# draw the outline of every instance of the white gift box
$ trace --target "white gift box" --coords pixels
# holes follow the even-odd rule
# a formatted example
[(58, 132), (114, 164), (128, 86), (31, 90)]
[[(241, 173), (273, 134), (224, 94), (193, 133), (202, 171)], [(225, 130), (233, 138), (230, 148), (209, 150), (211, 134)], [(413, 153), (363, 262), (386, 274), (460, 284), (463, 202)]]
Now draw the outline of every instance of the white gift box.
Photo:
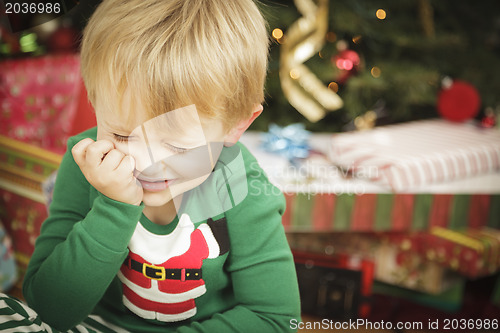
[(388, 186), (394, 191), (404, 191), (421, 186), (456, 180), (500, 170), (500, 132), (494, 128), (488, 129), (479, 127), (473, 123), (455, 123), (440, 119), (432, 119), (379, 127), (368, 131), (341, 133), (333, 135), (329, 155), (330, 160), (335, 164), (361, 178), (365, 178), (380, 184)]

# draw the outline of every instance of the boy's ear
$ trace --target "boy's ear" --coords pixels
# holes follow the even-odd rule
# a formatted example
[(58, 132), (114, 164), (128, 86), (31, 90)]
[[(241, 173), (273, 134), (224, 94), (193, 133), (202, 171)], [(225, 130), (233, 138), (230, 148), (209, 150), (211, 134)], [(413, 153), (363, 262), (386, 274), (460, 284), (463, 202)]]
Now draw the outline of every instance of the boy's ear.
[(259, 104), (255, 106), (255, 107), (250, 118), (241, 121), (232, 128), (226, 135), (224, 141), (224, 146), (228, 147), (233, 145), (239, 140), (242, 135), (259, 115), (263, 112), (263, 105)]

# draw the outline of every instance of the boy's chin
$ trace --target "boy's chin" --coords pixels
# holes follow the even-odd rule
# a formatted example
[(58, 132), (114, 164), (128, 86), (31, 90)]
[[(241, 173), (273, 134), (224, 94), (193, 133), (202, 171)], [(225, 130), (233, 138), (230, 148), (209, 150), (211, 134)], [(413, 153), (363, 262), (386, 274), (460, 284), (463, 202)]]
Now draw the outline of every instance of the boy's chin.
[(170, 193), (169, 189), (165, 189), (165, 190), (157, 192), (152, 192), (145, 190), (144, 191), (143, 198), (143, 202), (145, 206), (154, 207), (158, 207), (163, 206), (170, 202), (172, 199), (171, 193)]

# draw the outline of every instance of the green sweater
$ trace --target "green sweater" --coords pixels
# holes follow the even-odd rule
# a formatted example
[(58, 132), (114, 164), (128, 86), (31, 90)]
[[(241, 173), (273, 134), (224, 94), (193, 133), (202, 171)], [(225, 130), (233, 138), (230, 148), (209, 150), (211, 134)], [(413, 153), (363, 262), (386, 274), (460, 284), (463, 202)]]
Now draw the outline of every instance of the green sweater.
[(254, 158), (243, 145), (238, 144), (230, 148), (224, 148), (211, 176), (201, 185), (185, 194), (176, 218), (169, 224), (164, 226), (155, 224), (142, 214), (144, 206), (134, 206), (113, 200), (101, 194), (87, 182), (71, 155), (71, 147), (84, 138), (96, 139), (96, 127), (69, 139), (68, 148), (60, 166), (48, 218), (43, 224), (24, 280), (23, 291), (28, 304), (40, 315), (43, 321), (60, 330), (67, 330), (83, 321), (91, 314), (97, 314), (109, 322), (132, 332), (290, 332), (290, 320), (300, 318), (300, 308), (296, 275), (291, 253), (280, 221), (286, 205), (283, 196), (268, 180)]

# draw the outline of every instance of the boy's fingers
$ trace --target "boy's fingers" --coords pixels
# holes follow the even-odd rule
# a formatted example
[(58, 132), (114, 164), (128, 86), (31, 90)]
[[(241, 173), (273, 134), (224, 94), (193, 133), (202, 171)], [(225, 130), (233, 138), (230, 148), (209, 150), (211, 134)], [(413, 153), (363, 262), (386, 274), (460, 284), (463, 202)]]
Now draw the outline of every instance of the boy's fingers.
[(85, 138), (74, 145), (71, 151), (74, 159), (77, 164), (82, 168), (85, 164), (86, 148), (95, 141), (89, 138)]
[(121, 162), (116, 169), (117, 172), (121, 175), (126, 176), (128, 175), (132, 175), (134, 170), (135, 170), (135, 160), (132, 156), (128, 155), (126, 155), (121, 161)]
[(101, 167), (111, 171), (116, 169), (118, 167), (122, 160), (125, 156), (123, 153), (116, 149), (113, 149), (107, 153), (102, 162)]
[(103, 159), (107, 153), (114, 149), (114, 145), (111, 141), (105, 140), (99, 140), (88, 146), (86, 153), (86, 162), (90, 165), (94, 167), (98, 167), (102, 163)]

